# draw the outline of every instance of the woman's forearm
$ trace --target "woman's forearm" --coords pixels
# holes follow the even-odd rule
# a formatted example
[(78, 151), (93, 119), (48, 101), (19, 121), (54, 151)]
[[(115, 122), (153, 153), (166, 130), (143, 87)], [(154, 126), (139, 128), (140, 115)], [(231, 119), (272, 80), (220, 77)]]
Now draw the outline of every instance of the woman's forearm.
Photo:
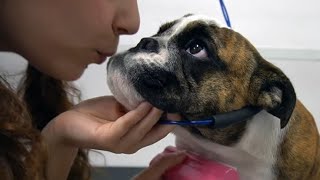
[(47, 148), (48, 156), (46, 167), (46, 174), (47, 180), (64, 180), (68, 177), (71, 167), (76, 156), (78, 151), (78, 148), (67, 144), (54, 132), (54, 128), (49, 126), (50, 127), (46, 127), (42, 132), (42, 135), (45, 142), (47, 144)]
[(68, 177), (71, 167), (76, 156), (78, 151), (78, 148), (66, 147), (59, 145), (52, 145), (51, 148), (49, 144), (47, 167), (46, 169), (47, 179), (48, 180), (64, 180)]

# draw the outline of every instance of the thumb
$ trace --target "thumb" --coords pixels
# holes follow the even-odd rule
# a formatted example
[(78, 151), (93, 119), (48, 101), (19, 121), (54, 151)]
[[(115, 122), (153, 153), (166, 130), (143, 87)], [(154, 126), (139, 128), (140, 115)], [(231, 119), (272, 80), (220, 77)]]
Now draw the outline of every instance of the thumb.
[(133, 180), (144, 180), (157, 179), (157, 180), (161, 179), (161, 177), (167, 170), (172, 168), (177, 165), (183, 162), (183, 161), (186, 157), (186, 153), (183, 151), (179, 152), (178, 152), (167, 154), (162, 155), (160, 158), (155, 161), (152, 162), (150, 166), (135, 177), (134, 176)]

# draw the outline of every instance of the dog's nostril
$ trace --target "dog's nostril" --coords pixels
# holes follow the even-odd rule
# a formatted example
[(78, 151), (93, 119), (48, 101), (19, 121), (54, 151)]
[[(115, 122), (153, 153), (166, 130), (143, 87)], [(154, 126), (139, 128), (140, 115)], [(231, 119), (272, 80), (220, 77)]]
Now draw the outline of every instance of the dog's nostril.
[(159, 44), (157, 40), (153, 38), (144, 38), (138, 43), (137, 48), (140, 50), (144, 50), (149, 52), (153, 52), (157, 53), (159, 49)]

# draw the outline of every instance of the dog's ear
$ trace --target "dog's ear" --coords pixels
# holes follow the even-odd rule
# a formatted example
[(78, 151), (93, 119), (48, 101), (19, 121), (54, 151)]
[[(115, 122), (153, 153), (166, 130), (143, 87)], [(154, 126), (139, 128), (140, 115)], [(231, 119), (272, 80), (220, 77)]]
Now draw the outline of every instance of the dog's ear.
[(270, 63), (264, 60), (260, 57), (257, 61), (257, 67), (252, 76), (250, 86), (250, 91), (254, 95), (249, 97), (253, 98), (250, 100), (253, 105), (261, 107), (268, 111), (271, 114), (277, 117), (281, 120), (281, 128), (286, 126), (291, 116), (296, 104), (296, 95), (293, 86), (290, 81), (287, 77), (281, 70)]

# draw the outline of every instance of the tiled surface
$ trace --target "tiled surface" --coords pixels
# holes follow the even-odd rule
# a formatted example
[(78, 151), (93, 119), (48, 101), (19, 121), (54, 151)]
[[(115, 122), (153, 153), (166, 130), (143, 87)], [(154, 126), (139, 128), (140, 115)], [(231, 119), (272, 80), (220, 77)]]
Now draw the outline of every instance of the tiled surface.
[(135, 176), (136, 175), (141, 171), (144, 169), (142, 168), (137, 168), (119, 167), (120, 168), (112, 167), (102, 167), (98, 168), (94, 168), (92, 171), (92, 180), (128, 180)]

